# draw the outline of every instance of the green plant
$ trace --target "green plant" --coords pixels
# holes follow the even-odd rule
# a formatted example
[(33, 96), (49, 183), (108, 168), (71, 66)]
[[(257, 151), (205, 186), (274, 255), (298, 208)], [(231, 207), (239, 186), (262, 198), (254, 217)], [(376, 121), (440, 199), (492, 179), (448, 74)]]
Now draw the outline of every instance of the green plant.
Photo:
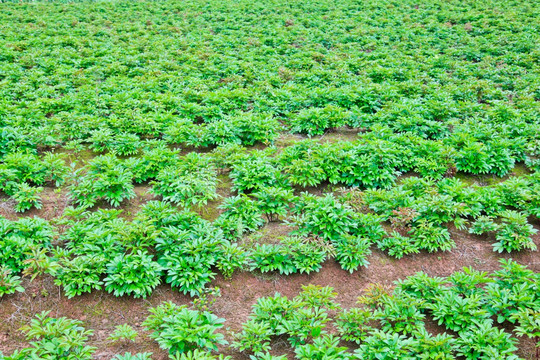
[(469, 233), (480, 235), (487, 233), (496, 231), (499, 227), (494, 221), (494, 218), (490, 216), (479, 216), (472, 225), (469, 230)]
[(29, 252), (28, 257), (23, 263), (25, 267), (23, 271), (23, 276), (30, 276), (32, 281), (37, 277), (46, 274), (52, 275), (54, 276), (58, 270), (59, 264), (53, 259), (47, 255), (47, 249), (39, 247), (31, 247)]
[(151, 357), (152, 353), (142, 353), (132, 354), (128, 352), (127, 352), (123, 355), (117, 355), (112, 359), (115, 360), (151, 360)]
[(274, 334), (269, 324), (252, 320), (250, 320), (242, 325), (242, 332), (235, 334), (235, 341), (232, 345), (234, 348), (240, 351), (244, 351), (248, 350), (256, 355), (261, 354), (269, 350), (270, 350), (270, 344), (271, 336)]
[(236, 244), (232, 243), (225, 243), (222, 247), (216, 266), (226, 279), (230, 278), (235, 270), (243, 268), (247, 263), (248, 255), (245, 249)]
[(161, 266), (152, 260), (152, 256), (145, 252), (139, 250), (135, 253), (127, 254), (119, 254), (106, 265), (107, 269), (107, 277), (103, 280), (105, 285), (105, 290), (117, 296), (132, 295), (136, 298), (142, 297), (145, 298), (152, 292), (155, 287), (161, 283)]
[(382, 250), (387, 250), (389, 255), (399, 259), (406, 255), (415, 254), (419, 253), (419, 249), (417, 243), (413, 241), (410, 237), (403, 236), (397, 232), (394, 231), (391, 236), (377, 242), (377, 246)]
[(375, 318), (372, 312), (368, 310), (359, 308), (351, 308), (343, 311), (338, 314), (335, 320), (335, 325), (338, 330), (339, 334), (343, 340), (354, 342), (357, 344), (361, 344), (373, 329), (374, 322)]
[(216, 173), (211, 166), (209, 160), (198, 156), (190, 156), (176, 166), (163, 169), (156, 177), (156, 181), (152, 182), (153, 187), (152, 192), (157, 195), (162, 196), (164, 200), (179, 204), (185, 207), (202, 204), (206, 205), (209, 201), (213, 201), (219, 197), (216, 191), (217, 183)]
[(344, 236), (344, 237), (333, 242), (336, 252), (335, 258), (340, 264), (343, 269), (352, 273), (357, 270), (361, 266), (367, 267), (369, 264), (367, 258), (371, 253), (370, 247), (371, 243), (368, 239), (352, 236)]
[(314, 339), (326, 333), (326, 324), (329, 320), (327, 311), (325, 309), (316, 307), (300, 307), (293, 312), (292, 312), (290, 317), (286, 317), (277, 327), (278, 334), (285, 334), (289, 336), (289, 343), (294, 347), (305, 344), (309, 341)]
[(302, 285), (302, 290), (297, 297), (298, 301), (299, 299), (303, 305), (313, 308), (323, 308), (331, 310), (339, 309), (339, 305), (334, 300), (338, 294), (334, 290), (334, 289), (328, 286), (323, 287), (316, 285), (310, 284), (308, 285)]
[(510, 359), (518, 359), (514, 352), (518, 348), (514, 345), (518, 342), (504, 331), (492, 326), (492, 322), (489, 318), (482, 322), (472, 326), (468, 329), (460, 333), (456, 341), (457, 355), (469, 359), (479, 359), (484, 360), (501, 358)]
[(305, 133), (311, 136), (324, 134), (326, 130), (336, 128), (344, 125), (348, 116), (347, 112), (343, 109), (339, 107), (331, 105), (328, 105), (323, 108), (314, 108), (302, 109), (292, 120), (292, 125), (291, 130), (295, 132)]
[(463, 297), (453, 290), (448, 290), (437, 296), (431, 302), (425, 305), (432, 311), (433, 320), (438, 320), (438, 324), (443, 324), (449, 329), (458, 332), (467, 330), (469, 327), (480, 324), (489, 317), (489, 313), (482, 305), (482, 299), (477, 293), (467, 297)]
[(165, 254), (159, 258), (159, 262), (166, 271), (166, 282), (177, 288), (185, 294), (189, 293), (192, 296), (201, 295), (205, 286), (215, 277), (215, 273), (210, 269), (216, 262), (218, 257), (217, 250), (223, 239), (217, 238), (194, 238), (192, 243), (185, 242), (182, 244), (177, 244), (169, 250), (165, 251)]
[(455, 360), (455, 347), (456, 339), (450, 335), (444, 334), (431, 335), (426, 329), (421, 328), (414, 333), (414, 337), (417, 341), (414, 350), (415, 355), (418, 359), (425, 360)]
[(268, 353), (261, 354), (257, 356), (250, 355), (250, 360), (287, 360), (286, 356), (284, 355), (279, 356), (271, 355), (271, 354), (267, 352)]
[(22, 183), (17, 185), (14, 191), (13, 197), (17, 203), (15, 206), (15, 211), (20, 212), (24, 212), (34, 207), (41, 210), (42, 204), (39, 194), (43, 191), (43, 187), (32, 187), (26, 183)]
[(102, 289), (103, 285), (101, 278), (106, 269), (105, 265), (106, 261), (104, 257), (99, 255), (86, 255), (78, 256), (70, 260), (66, 259), (59, 259), (60, 267), (55, 275), (55, 284), (63, 287), (65, 295), (69, 298), (80, 295), (83, 293)]
[(252, 271), (256, 269), (260, 270), (263, 273), (271, 271), (279, 271), (280, 274), (288, 275), (297, 271), (297, 270), (294, 264), (292, 255), (287, 247), (280, 244), (275, 244), (271, 245), (267, 244), (256, 244), (250, 255), (251, 264), (250, 268)]
[(88, 337), (92, 335), (92, 331), (83, 329), (81, 321), (68, 319), (64, 317), (60, 318), (52, 318), (48, 317), (49, 312), (42, 312), (32, 319), (29, 325), (25, 325), (21, 329), (25, 334), (28, 341), (33, 340), (31, 343), (32, 347), (22, 350), (20, 354), (28, 358), (51, 359), (67, 360), (76, 358), (82, 360), (91, 360), (96, 348), (85, 345)]
[(167, 302), (155, 308), (150, 309), (151, 315), (144, 321), (143, 325), (149, 330), (154, 331), (150, 336), (157, 341), (161, 348), (167, 350), (171, 354), (181, 354), (195, 350), (217, 350), (217, 346), (227, 344), (222, 334), (216, 332), (216, 330), (222, 327), (223, 320), (208, 312), (201, 312), (189, 309), (184, 306), (178, 306), (171, 302)]
[(272, 159), (268, 157), (263, 153), (261, 154), (256, 153), (250, 156), (240, 159), (234, 165), (229, 175), (233, 183), (233, 189), (238, 193), (248, 193), (252, 191), (256, 191), (265, 187), (281, 187), (287, 183), (278, 168), (274, 166)]
[(0, 297), (12, 294), (16, 292), (24, 292), (24, 288), (21, 285), (22, 282), (20, 276), (13, 275), (11, 269), (6, 266), (2, 265), (0, 267)]
[(526, 336), (536, 341), (536, 347), (540, 349), (540, 311), (531, 309), (522, 309), (521, 311), (517, 312), (512, 315), (511, 320), (518, 324), (514, 330), (518, 336)]
[(252, 200), (247, 196), (243, 194), (242, 195), (234, 196), (226, 198), (217, 208), (224, 211), (216, 220), (214, 224), (222, 228), (227, 237), (228, 233), (234, 239), (241, 237), (245, 233), (254, 231), (264, 224), (261, 212), (257, 206), (256, 202)]
[(402, 359), (411, 360), (416, 358), (413, 355), (413, 350), (417, 343), (414, 338), (407, 338), (406, 336), (396, 333), (373, 330), (370, 334), (355, 352), (356, 359), (369, 360), (381, 360)]
[(354, 212), (349, 206), (338, 201), (334, 196), (329, 194), (324, 197), (318, 198), (304, 192), (293, 210), (294, 215), (292, 224), (299, 228), (294, 232), (302, 236), (313, 234), (327, 240), (336, 240), (345, 235), (355, 231), (357, 225), (354, 216)]
[(415, 242), (419, 249), (424, 249), (429, 252), (442, 251), (449, 251), (456, 246), (455, 242), (451, 238), (447, 229), (437, 225), (425, 219), (420, 219), (418, 223), (410, 232)]
[(127, 324), (123, 324), (115, 327), (115, 329), (107, 339), (108, 340), (112, 342), (130, 342), (131, 340), (133, 343), (138, 335), (137, 331), (134, 330), (133, 327)]
[(287, 275), (298, 272), (303, 273), (311, 273), (320, 269), (326, 257), (325, 251), (309, 243), (303, 242), (301, 238), (292, 238), (283, 239), (280, 244), (257, 244), (250, 252), (249, 257), (251, 261), (250, 268), (253, 270), (258, 269), (263, 273), (273, 271), (279, 271), (279, 273)]
[(332, 335), (324, 335), (314, 339), (312, 344), (307, 344), (299, 346), (295, 349), (296, 358), (302, 360), (345, 360), (350, 359), (352, 355), (347, 352), (347, 348), (338, 346), (340, 338)]
[(501, 213), (501, 223), (497, 231), (496, 236), (497, 241), (493, 246), (494, 250), (500, 253), (504, 251), (510, 252), (514, 250), (518, 251), (524, 249), (536, 250), (536, 246), (531, 238), (537, 231), (533, 226), (528, 223), (526, 215), (512, 210), (508, 210)]
[(133, 174), (120, 160), (113, 155), (103, 155), (97, 157), (90, 162), (87, 169), (81, 168), (74, 173), (70, 187), (70, 196), (77, 204), (86, 208), (92, 207), (100, 200), (104, 200), (114, 207), (118, 207), (125, 200), (133, 199), (136, 196), (132, 182)]
[(52, 242), (55, 236), (55, 230), (48, 221), (40, 218), (21, 218), (17, 221), (10, 221), (0, 216), (0, 266), (6, 266), (12, 270), (15, 276), (26, 267), (25, 261), (29, 259), (33, 251), (35, 252), (50, 248)]
[(404, 292), (396, 290), (391, 297), (385, 298), (381, 304), (381, 308), (376, 311), (374, 315), (378, 318), (381, 324), (381, 330), (392, 333), (411, 334), (424, 328), (424, 320), (425, 316), (422, 312), (423, 303), (424, 302), (411, 296)]
[(290, 204), (296, 199), (292, 191), (293, 190), (275, 187), (263, 187), (252, 195), (258, 200), (257, 205), (266, 216), (269, 222), (277, 221), (281, 215), (281, 217), (285, 216), (290, 208)]
[(219, 355), (214, 355), (207, 351), (193, 350), (195, 351), (190, 351), (183, 353), (177, 353), (173, 355), (170, 355), (169, 359), (176, 360), (231, 360), (231, 357), (227, 356)]

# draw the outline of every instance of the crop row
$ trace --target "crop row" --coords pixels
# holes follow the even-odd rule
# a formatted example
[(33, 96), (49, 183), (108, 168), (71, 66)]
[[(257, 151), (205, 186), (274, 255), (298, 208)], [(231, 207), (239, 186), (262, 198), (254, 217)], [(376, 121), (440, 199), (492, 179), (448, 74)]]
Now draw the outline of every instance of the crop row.
[[(146, 297), (163, 280), (186, 294), (199, 295), (207, 284), (214, 278), (216, 269), (228, 278), (237, 269), (266, 272), (275, 271), (284, 274), (317, 272), (325, 260), (332, 257), (347, 271), (353, 272), (369, 264), (370, 246), (375, 245), (397, 259), (421, 251), (448, 251), (457, 246), (449, 233), (449, 225), (492, 240), (495, 252), (510, 252), (537, 248), (532, 237), (537, 231), (527, 220), (539, 216), (538, 202), (540, 186), (538, 172), (488, 186), (469, 186), (456, 178), (437, 181), (413, 177), (403, 179), (400, 184), (389, 189), (352, 190), (344, 189), (341, 197), (331, 194), (316, 196), (305, 192), (296, 196), (290, 188), (271, 184), (226, 198), (221, 202), (219, 215), (212, 223), (186, 208), (179, 210), (173, 204), (188, 205), (209, 200), (189, 193), (173, 192), (169, 198), (162, 192), (165, 201), (151, 201), (145, 204), (131, 222), (121, 218), (122, 210), (106, 210), (88, 211), (85, 207), (67, 208), (63, 217), (54, 221), (55, 225), (39, 218), (10, 221), (0, 217), (0, 265), (10, 281), (2, 288), (2, 293), (12, 293), (20, 284), (19, 273), (23, 271), (32, 276), (47, 274), (53, 275), (69, 297), (102, 288), (118, 296), (127, 295)], [(257, 230), (267, 221), (274, 221), (280, 217), (284, 218), (291, 231), (288, 237), (246, 246), (246, 235)], [(200, 166), (201, 158), (188, 155), (184, 165), (185, 176), (193, 176), (194, 181), (204, 182), (215, 177), (208, 166)], [(100, 157), (92, 164), (99, 168), (112, 158)], [(171, 177), (172, 181), (180, 180), (181, 167), (176, 167), (177, 175)], [(201, 186), (201, 195), (213, 190), (211, 186)], [(163, 183), (158, 182), (154, 185), (160, 190)]]
[[(297, 296), (291, 299), (277, 293), (273, 296), (259, 298), (253, 306), (252, 312), (240, 331), (230, 334), (233, 339), (231, 347), (255, 360), (285, 360), (285, 356), (273, 355), (269, 352), (278, 339), (285, 340), (294, 351), (297, 360), (405, 359), (496, 359), (519, 360), (515, 354), (517, 341), (512, 334), (540, 340), (540, 302), (539, 275), (512, 261), (501, 260), (501, 269), (491, 274), (466, 268), (446, 278), (431, 277), (421, 272), (397, 282), (394, 290), (377, 284), (370, 284), (358, 299), (358, 306), (344, 309), (335, 300), (337, 294), (332, 288), (309, 285)], [(143, 325), (153, 339), (176, 360), (205, 359), (231, 359), (227, 356), (213, 354), (229, 344), (220, 329), (225, 321), (208, 310), (214, 300), (205, 297), (203, 302), (193, 302), (192, 307), (166, 302), (152, 309)], [(32, 346), (3, 358), (9, 360), (58, 357), (75, 354), (79, 360), (90, 359), (97, 348), (85, 345), (93, 331), (85, 330), (80, 321), (63, 318), (50, 318), (47, 311), (39, 315), (22, 329)], [(131, 326), (125, 324), (116, 327), (109, 340), (131, 342), (139, 335)], [(129, 354), (114, 356), (115, 360), (150, 360), (151, 353)], [(426, 319), (438, 322), (444, 331), (433, 335), (426, 327)], [(500, 329), (502, 323), (510, 332)]]

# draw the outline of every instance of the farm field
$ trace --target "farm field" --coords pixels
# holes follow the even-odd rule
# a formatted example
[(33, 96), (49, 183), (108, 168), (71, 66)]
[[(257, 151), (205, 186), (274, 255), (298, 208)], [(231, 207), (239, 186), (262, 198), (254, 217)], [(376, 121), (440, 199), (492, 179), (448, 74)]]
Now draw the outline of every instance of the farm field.
[(359, 1), (212, 0), (160, 1), (0, 2), (0, 359), (233, 360), (540, 359), (540, 123), (540, 1), (375, 0)]

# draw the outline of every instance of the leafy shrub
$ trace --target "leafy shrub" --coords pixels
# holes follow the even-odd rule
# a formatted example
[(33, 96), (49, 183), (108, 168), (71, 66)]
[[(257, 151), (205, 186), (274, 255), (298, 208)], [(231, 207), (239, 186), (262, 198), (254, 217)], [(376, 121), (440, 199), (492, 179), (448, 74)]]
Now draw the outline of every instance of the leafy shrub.
[(186, 146), (201, 147), (209, 146), (208, 131), (205, 127), (195, 124), (192, 120), (183, 118), (177, 120), (164, 130), (164, 140), (171, 144), (185, 144)]
[(507, 210), (500, 214), (501, 216), (501, 223), (497, 231), (496, 236), (497, 241), (493, 246), (495, 251), (501, 252), (505, 251), (510, 252), (514, 250), (518, 251), (524, 249), (536, 250), (536, 246), (531, 238), (537, 231), (527, 222), (527, 218), (524, 214), (511, 210)]
[(470, 327), (466, 330), (460, 333), (456, 343), (457, 355), (469, 359), (481, 359), (483, 360), (500, 358), (515, 359), (518, 358), (513, 354), (517, 349), (515, 345), (517, 342), (515, 339), (511, 338), (509, 334), (502, 330), (492, 326), (492, 322), (489, 318), (482, 322)]
[(425, 316), (422, 312), (423, 301), (417, 299), (403, 292), (396, 290), (391, 297), (385, 298), (381, 304), (383, 306), (375, 312), (375, 316), (379, 318), (381, 325), (381, 331), (404, 334), (411, 334), (424, 329), (424, 320)]
[(273, 332), (269, 325), (266, 323), (250, 320), (242, 325), (242, 332), (235, 334), (235, 342), (231, 345), (239, 351), (244, 351), (248, 350), (255, 354), (260, 354), (270, 350), (270, 342)]
[(16, 292), (24, 292), (24, 288), (21, 286), (22, 280), (21, 282), (20, 276), (14, 275), (12, 274), (12, 270), (6, 266), (2, 265), (0, 268), (0, 297), (12, 294)]
[(79, 205), (86, 208), (95, 206), (98, 200), (105, 200), (112, 206), (117, 207), (125, 200), (133, 199), (136, 195), (132, 181), (133, 175), (125, 165), (113, 155), (103, 155), (95, 158), (89, 163), (87, 173), (83, 175), (85, 169), (82, 168), (75, 172), (72, 183), (70, 187), (70, 197)]
[(314, 307), (301, 307), (292, 313), (290, 317), (284, 319), (277, 329), (279, 334), (286, 334), (289, 336), (288, 341), (294, 347), (305, 344), (311, 340), (318, 337), (322, 334), (326, 333), (325, 329), (326, 324), (329, 320), (328, 315), (325, 309)]
[(247, 262), (247, 252), (241, 247), (236, 244), (224, 243), (222, 247), (216, 266), (225, 278), (230, 278), (235, 270), (242, 269)]
[(232, 245), (223, 238), (222, 232), (207, 223), (191, 227), (190, 231), (167, 230), (164, 237), (158, 239), (156, 248), (160, 254), (158, 261), (166, 271), (166, 281), (181, 291), (185, 294), (189, 293), (191, 296), (200, 295), (204, 289), (205, 285), (211, 281), (215, 275), (211, 267), (219, 263), (228, 271), (234, 271), (236, 264), (242, 261), (243, 256), (233, 252), (231, 257), (223, 257), (226, 248)]
[(216, 193), (217, 183), (216, 173), (211, 166), (209, 160), (195, 154), (186, 156), (177, 166), (166, 168), (159, 173), (153, 185), (152, 192), (157, 195), (162, 196), (165, 201), (169, 201), (186, 207), (188, 206), (201, 204), (206, 205), (208, 201), (214, 200), (218, 198), (218, 194)]
[(398, 259), (401, 259), (405, 255), (415, 254), (419, 253), (418, 244), (410, 238), (402, 235), (397, 232), (393, 232), (390, 237), (385, 238), (377, 242), (377, 246), (382, 250), (387, 250), (389, 255)]
[(272, 116), (264, 114), (259, 114), (252, 112), (247, 113), (242, 113), (236, 116), (231, 119), (232, 124), (238, 129), (239, 134), (242, 144), (250, 146), (259, 143), (269, 144), (275, 140), (279, 134), (279, 131), (281, 127), (280, 123)]
[(224, 211), (216, 220), (214, 224), (222, 229), (226, 236), (229, 236), (233, 239), (239, 238), (245, 233), (254, 231), (264, 224), (262, 214), (255, 201), (252, 200), (247, 196), (243, 194), (226, 198), (217, 208)]
[(207, 351), (193, 350), (195, 351), (190, 351), (183, 353), (177, 353), (170, 356), (170, 359), (175, 360), (231, 360), (231, 357), (227, 356), (219, 355), (214, 355)]
[(293, 224), (299, 228), (295, 233), (304, 236), (312, 234), (327, 240), (334, 240), (352, 232), (356, 229), (356, 222), (354, 218), (354, 212), (349, 206), (338, 201), (333, 195), (329, 194), (324, 197), (318, 198), (304, 192), (293, 210)]
[(26, 267), (25, 262), (30, 259), (32, 250), (38, 250), (50, 248), (55, 235), (53, 227), (45, 220), (38, 218), (22, 218), (17, 221), (10, 221), (4, 218), (0, 217), (0, 265), (11, 269), (15, 276)]
[(352, 236), (346, 236), (333, 242), (336, 252), (335, 258), (340, 264), (343, 269), (352, 273), (357, 270), (361, 265), (366, 267), (369, 263), (367, 258), (371, 253), (370, 247), (372, 243), (368, 240), (360, 237)]
[(456, 167), (460, 171), (476, 174), (482, 174), (489, 173), (492, 167), (491, 164), (489, 150), (485, 145), (478, 142), (470, 142), (465, 144), (456, 155), (455, 159)]
[(273, 271), (279, 271), (279, 273), (287, 275), (298, 272), (303, 273), (308, 273), (319, 270), (322, 266), (322, 262), (326, 259), (326, 253), (309, 243), (304, 243), (298, 238), (284, 239), (282, 244), (257, 244), (250, 253), (251, 266), (251, 270), (259, 269), (262, 273)]
[(155, 308), (150, 309), (151, 315), (142, 323), (145, 327), (153, 332), (150, 336), (157, 341), (161, 348), (168, 351), (171, 355), (185, 353), (189, 351), (200, 350), (217, 350), (217, 346), (227, 344), (222, 334), (216, 332), (217, 329), (221, 328), (224, 320), (219, 318), (213, 314), (208, 312), (201, 312), (189, 309), (184, 306), (178, 306), (171, 302), (167, 302)]
[(124, 342), (135, 341), (135, 340), (138, 335), (137, 331), (134, 330), (133, 327), (127, 324), (121, 324), (123, 325), (118, 325), (116, 326), (114, 331), (113, 332), (107, 339), (112, 342)]
[(416, 357), (423, 360), (453, 360), (456, 358), (454, 354), (455, 352), (455, 338), (445, 333), (433, 336), (426, 329), (420, 329), (414, 333), (414, 337), (417, 341), (414, 351)]
[(302, 305), (314, 308), (323, 308), (331, 310), (335, 310), (340, 308), (339, 304), (334, 301), (338, 294), (334, 290), (334, 289), (328, 286), (323, 287), (316, 285), (311, 284), (307, 285), (302, 285), (302, 292), (295, 298), (300, 300)]
[(292, 190), (288, 189), (273, 187), (263, 187), (252, 195), (258, 200), (257, 205), (266, 216), (269, 222), (276, 221), (281, 217), (287, 215), (290, 205), (295, 199)]
[(292, 255), (286, 247), (278, 244), (273, 245), (263, 244), (256, 244), (250, 255), (250, 258), (252, 262), (251, 266), (251, 270), (259, 269), (263, 273), (277, 270), (281, 274), (288, 275), (297, 271), (294, 265)]
[(482, 305), (480, 295), (473, 295), (466, 297), (462, 297), (453, 290), (443, 292), (443, 293), (435, 297), (433, 302), (425, 305), (430, 308), (434, 319), (438, 320), (439, 324), (444, 324), (447, 328), (457, 332), (465, 330), (472, 324), (481, 324), (489, 315), (486, 309)]
[(116, 154), (123, 156), (136, 154), (140, 146), (140, 139), (136, 134), (124, 133), (115, 134), (108, 128), (93, 130), (89, 139), (88, 140), (91, 144), (92, 151), (101, 152), (109, 151)]
[(314, 339), (312, 344), (307, 344), (299, 346), (295, 349), (296, 357), (297, 359), (306, 360), (316, 359), (323, 360), (346, 360), (351, 358), (351, 354), (347, 353), (347, 348), (338, 346), (340, 338), (329, 335), (324, 335)]
[(181, 254), (170, 253), (161, 258), (160, 262), (167, 271), (166, 282), (171, 284), (172, 288), (177, 288), (182, 292), (191, 296), (195, 296), (201, 294), (205, 286), (215, 277), (215, 273), (210, 268), (213, 262), (208, 263), (209, 257), (197, 255), (189, 256), (185, 256)]
[(499, 227), (494, 221), (494, 218), (490, 216), (479, 216), (469, 229), (469, 233), (480, 235), (487, 233), (496, 231)]
[(413, 359), (413, 350), (416, 345), (416, 340), (397, 333), (387, 332), (377, 330), (373, 330), (370, 334), (355, 352), (356, 359), (370, 360), (381, 359), (387, 360), (394, 359)]
[(135, 253), (127, 254), (119, 254), (107, 264), (107, 277), (104, 279), (105, 289), (116, 296), (132, 295), (136, 298), (142, 297), (144, 298), (152, 292), (155, 287), (161, 283), (161, 266), (152, 260), (152, 256), (140, 250)]
[(372, 324), (375, 318), (373, 314), (368, 310), (357, 308), (351, 308), (339, 313), (335, 320), (335, 325), (339, 332), (339, 334), (343, 340), (354, 342), (358, 344), (362, 343), (373, 329)]
[(13, 197), (17, 203), (15, 206), (15, 211), (19, 212), (23, 212), (33, 207), (37, 209), (41, 209), (42, 205), (39, 195), (44, 189), (41, 187), (32, 187), (25, 183), (20, 183), (16, 188), (14, 192)]
[(449, 251), (456, 246), (455, 242), (450, 238), (450, 234), (446, 228), (436, 225), (422, 218), (415, 227), (410, 232), (415, 242), (419, 249), (424, 249), (429, 252), (442, 251)]
[(274, 166), (272, 159), (264, 155), (255, 153), (254, 155), (241, 159), (234, 164), (229, 176), (232, 180), (233, 185), (232, 189), (239, 193), (247, 193), (258, 190), (265, 187), (281, 187), (286, 184), (284, 177), (276, 166)]
[(62, 259), (59, 262), (61, 266), (55, 275), (55, 284), (63, 287), (65, 295), (69, 298), (80, 295), (83, 293), (102, 289), (103, 283), (101, 277), (105, 270), (105, 265), (106, 261), (104, 257), (99, 255), (86, 255), (74, 257), (72, 260)]
[(23, 349), (20, 353), (11, 355), (11, 359), (37, 358), (42, 359), (67, 359), (76, 358), (82, 360), (91, 360), (96, 348), (85, 345), (88, 337), (92, 335), (92, 331), (83, 329), (81, 321), (68, 319), (64, 317), (60, 318), (52, 318), (48, 317), (49, 312), (42, 312), (32, 319), (29, 325), (25, 325), (21, 329), (25, 334), (28, 341), (31, 341), (32, 348)]
[(117, 355), (111, 360), (151, 360), (151, 357), (152, 353), (142, 353), (132, 354), (128, 352), (127, 352), (123, 355)]
[(522, 310), (513, 314), (510, 320), (518, 323), (514, 331), (519, 336), (526, 336), (536, 341), (536, 348), (540, 347), (540, 313), (532, 309), (522, 309)]
[(325, 108), (313, 108), (303, 109), (291, 119), (292, 127), (291, 125), (291, 130), (295, 132), (304, 133), (310, 136), (317, 135), (323, 135), (326, 130), (336, 128), (345, 125), (348, 115), (342, 108), (331, 105), (327, 105)]
[(130, 163), (129, 169), (134, 175), (133, 180), (137, 183), (145, 182), (151, 179), (155, 179), (163, 169), (176, 165), (179, 161), (178, 155), (179, 151), (177, 150), (172, 150), (160, 144), (159, 146), (149, 149), (145, 149), (141, 157), (137, 159), (132, 163)]

